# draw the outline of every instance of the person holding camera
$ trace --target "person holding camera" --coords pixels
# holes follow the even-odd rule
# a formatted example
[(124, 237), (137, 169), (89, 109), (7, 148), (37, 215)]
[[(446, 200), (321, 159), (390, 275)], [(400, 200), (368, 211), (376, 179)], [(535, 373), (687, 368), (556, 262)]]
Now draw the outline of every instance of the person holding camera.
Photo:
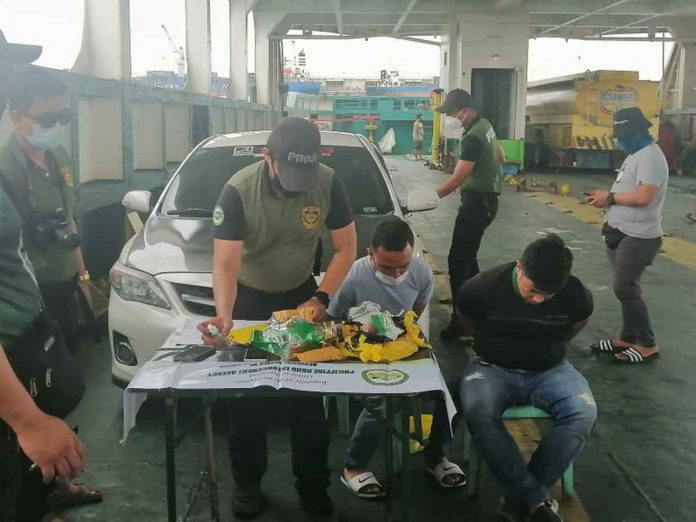
[(74, 217), (73, 182), (74, 169), (70, 158), (63, 145), (65, 136), (63, 128), (73, 118), (66, 104), (65, 85), (59, 76), (49, 70), (29, 66), (16, 72), (10, 82), (8, 92), (10, 116), (13, 127), (13, 133), (0, 153), (0, 175), (3, 186), (22, 218), (24, 239), (30, 259), (34, 267), (47, 313), (59, 323), (71, 351), (75, 351), (78, 341), (77, 292), (79, 287), (89, 304), (88, 275), (79, 246), (80, 241)]
[[(61, 518), (49, 512), (46, 493), (51, 490), (64, 493), (63, 499), (79, 499), (80, 495), (69, 497), (64, 495), (82, 491), (79, 486), (70, 484), (69, 479), (80, 473), (86, 462), (86, 448), (67, 424), (60, 419), (72, 411), (79, 401), (84, 390), (83, 381), (56, 325), (45, 313), (36, 279), (24, 247), (21, 217), (5, 190), (5, 182), (0, 184), (0, 522), (15, 522), (19, 520), (39, 520), (46, 522), (61, 522)], [(9, 43), (0, 29), (0, 120), (5, 108), (7, 86), (17, 66), (36, 60), (43, 49), (39, 46)]]

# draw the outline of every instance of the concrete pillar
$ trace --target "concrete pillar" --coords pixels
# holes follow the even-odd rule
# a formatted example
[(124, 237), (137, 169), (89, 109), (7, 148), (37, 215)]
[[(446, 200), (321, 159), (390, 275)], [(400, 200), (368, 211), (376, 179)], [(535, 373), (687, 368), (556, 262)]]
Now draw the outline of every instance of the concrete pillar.
[(248, 36), (247, 18), (249, 10), (249, 0), (230, 0), (230, 98), (237, 99), (248, 100), (247, 86)]
[(203, 94), (211, 94), (211, 73), (212, 69), (211, 60), (210, 8), (209, 0), (185, 0), (186, 26), (186, 62), (188, 67), (187, 74), (187, 91)]
[(696, 108), (696, 17), (684, 17), (671, 23), (670, 30), (677, 41), (679, 55), (674, 88), (676, 89), (675, 94), (675, 109), (691, 109)]
[(102, 78), (120, 80), (131, 80), (130, 31), (130, 0), (84, 0), (84, 23), (82, 44), (80, 52), (71, 70), (77, 73)]
[[(504, 69), (514, 70), (515, 74), (511, 104), (510, 138), (515, 139), (524, 138), (529, 32), (529, 15), (522, 14), (501, 16), (466, 13), (459, 13), (457, 19), (458, 34), (455, 54), (457, 66), (450, 66), (448, 88), (457, 87), (471, 92), (472, 70), (477, 68)], [(452, 46), (452, 24), (450, 24), (450, 37), (449, 46)]]
[(268, 38), (284, 17), (284, 13), (276, 12), (254, 11), (255, 44), (255, 73), (256, 81), (257, 103), (269, 105), (279, 105), (278, 78), (273, 69), (277, 63), (278, 57), (277, 42)]
[(450, 22), (442, 36), (442, 40), (440, 56), (440, 87), (447, 91), (460, 87), (461, 65), (459, 57), (460, 40), (459, 29), (459, 23), (457, 20)]

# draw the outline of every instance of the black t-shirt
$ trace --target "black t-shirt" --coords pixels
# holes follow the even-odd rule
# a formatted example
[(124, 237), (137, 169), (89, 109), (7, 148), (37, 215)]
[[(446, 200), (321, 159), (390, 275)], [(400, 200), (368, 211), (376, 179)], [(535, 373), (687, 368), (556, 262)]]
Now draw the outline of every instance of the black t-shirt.
[[(246, 237), (246, 228), (243, 202), (237, 189), (227, 183), (224, 188), (216, 205), (223, 207), (226, 218), (220, 226), (216, 226), (214, 233), (216, 239), (236, 241), (243, 241)], [(329, 230), (338, 230), (350, 224), (353, 220), (351, 204), (344, 186), (338, 176), (334, 176), (331, 191), (331, 207), (326, 219), (326, 225)], [(269, 189), (269, 197), (279, 197), (273, 194)]]
[(538, 372), (547, 370), (557, 365), (565, 358), (568, 336), (573, 325), (589, 317), (594, 309), (592, 295), (577, 278), (571, 276), (566, 286), (551, 299), (539, 305), (528, 304), (518, 295), (512, 283), (512, 273), (516, 263), (509, 263), (479, 274), (463, 284), (456, 296), (457, 308), (463, 315), (472, 319), (476, 325), (474, 348), (477, 354), (487, 361), (500, 367)]

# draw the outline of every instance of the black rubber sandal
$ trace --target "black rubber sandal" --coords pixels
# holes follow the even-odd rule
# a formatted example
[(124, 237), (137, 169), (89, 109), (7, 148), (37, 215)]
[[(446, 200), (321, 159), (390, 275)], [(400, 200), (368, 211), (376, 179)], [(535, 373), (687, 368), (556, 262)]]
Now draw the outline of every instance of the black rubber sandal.
[[(634, 348), (629, 348), (615, 353), (614, 356), (614, 361), (621, 364), (642, 364), (652, 362), (658, 358), (660, 354), (659, 350), (649, 355), (644, 355)], [(617, 357), (624, 354), (625, 358)]]
[(616, 353), (620, 352), (626, 348), (613, 345), (611, 339), (603, 339), (591, 345), (590, 346), (591, 351), (598, 354), (603, 353)]

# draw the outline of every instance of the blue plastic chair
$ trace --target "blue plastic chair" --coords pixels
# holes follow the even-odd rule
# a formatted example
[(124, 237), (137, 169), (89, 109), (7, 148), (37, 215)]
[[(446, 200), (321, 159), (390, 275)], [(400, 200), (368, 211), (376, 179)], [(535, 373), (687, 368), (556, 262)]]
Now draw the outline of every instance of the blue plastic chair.
[[(464, 461), (468, 463), (468, 476), (467, 493), (469, 498), (474, 498), (478, 497), (481, 466), (482, 459), (479, 451), (467, 430), (465, 433), (464, 450)], [(544, 419), (549, 419), (550, 417), (545, 411), (531, 406), (516, 406), (507, 409), (503, 415), (503, 420)], [(574, 476), (573, 465), (572, 462), (563, 475), (561, 481), (562, 491), (564, 500), (574, 495)]]

